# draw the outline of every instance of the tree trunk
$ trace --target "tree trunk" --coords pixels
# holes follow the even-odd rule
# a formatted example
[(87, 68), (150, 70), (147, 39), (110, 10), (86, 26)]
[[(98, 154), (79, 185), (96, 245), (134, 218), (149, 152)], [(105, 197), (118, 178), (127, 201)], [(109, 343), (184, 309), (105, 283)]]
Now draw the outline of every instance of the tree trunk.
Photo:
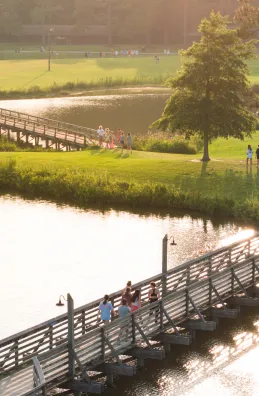
[(208, 131), (204, 132), (204, 148), (203, 157), (201, 161), (206, 162), (210, 161), (209, 154), (209, 141), (208, 132), (206, 132)]

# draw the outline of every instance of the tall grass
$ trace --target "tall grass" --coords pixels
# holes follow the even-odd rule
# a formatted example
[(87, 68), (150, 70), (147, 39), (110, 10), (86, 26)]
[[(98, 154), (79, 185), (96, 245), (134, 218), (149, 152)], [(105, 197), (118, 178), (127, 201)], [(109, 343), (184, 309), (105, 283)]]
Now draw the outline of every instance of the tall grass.
[(33, 169), (29, 167), (19, 167), (14, 160), (0, 163), (0, 187), (6, 191), (18, 193), (31, 193), (35, 197), (43, 198), (73, 203), (83, 206), (93, 205), (125, 205), (137, 208), (138, 207), (152, 208), (183, 209), (193, 210), (209, 214), (219, 214), (236, 218), (257, 221), (259, 220), (259, 200), (247, 199), (240, 201), (224, 196), (223, 197), (216, 195), (204, 196), (198, 191), (184, 192), (176, 188), (169, 185), (154, 183), (122, 182), (114, 178), (111, 178), (105, 170), (96, 172), (87, 172), (83, 169), (72, 170), (51, 168)]
[(170, 133), (160, 132), (156, 132), (156, 133), (134, 137), (133, 144), (133, 149), (141, 151), (158, 152), (164, 153), (187, 154), (194, 154), (198, 153), (201, 149), (203, 144), (198, 136), (193, 136), (187, 140), (184, 136), (173, 135)]

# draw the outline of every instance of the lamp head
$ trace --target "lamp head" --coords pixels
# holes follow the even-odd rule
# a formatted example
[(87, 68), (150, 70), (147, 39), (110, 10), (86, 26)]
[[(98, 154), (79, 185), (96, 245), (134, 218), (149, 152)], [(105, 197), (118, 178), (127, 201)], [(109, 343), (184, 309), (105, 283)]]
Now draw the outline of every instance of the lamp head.
[(61, 300), (60, 298), (58, 303), (56, 303), (56, 306), (64, 306), (64, 303), (61, 302)]
[(178, 244), (174, 241), (174, 237), (173, 240), (170, 244), (170, 245), (175, 246)]
[(66, 301), (67, 301), (63, 295), (60, 295), (58, 303), (56, 303), (56, 306), (64, 306), (64, 302), (63, 304), (62, 299)]

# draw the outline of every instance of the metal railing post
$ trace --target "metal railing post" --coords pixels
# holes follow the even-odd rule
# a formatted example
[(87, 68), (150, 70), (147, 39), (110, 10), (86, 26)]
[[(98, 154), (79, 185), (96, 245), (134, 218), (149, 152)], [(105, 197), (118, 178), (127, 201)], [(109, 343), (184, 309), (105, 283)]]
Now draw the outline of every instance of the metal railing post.
[(70, 294), (67, 294), (67, 300), (68, 320), (68, 343), (69, 363), (69, 377), (75, 378), (74, 377), (75, 373), (74, 354), (74, 303), (72, 298)]
[(168, 241), (168, 235), (166, 234), (163, 239), (162, 242), (162, 295), (163, 297), (166, 295), (167, 289), (167, 259), (168, 251), (167, 253)]

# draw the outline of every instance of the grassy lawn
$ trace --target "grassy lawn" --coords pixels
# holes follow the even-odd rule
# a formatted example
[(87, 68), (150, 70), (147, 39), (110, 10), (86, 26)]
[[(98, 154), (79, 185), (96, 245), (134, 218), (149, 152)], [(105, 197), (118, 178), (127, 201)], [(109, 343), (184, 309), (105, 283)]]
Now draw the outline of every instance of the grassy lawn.
[[(18, 59), (8, 60), (0, 60), (0, 90), (13, 90), (11, 89), (25, 90), (36, 85), (43, 89), (52, 86), (54, 83), (62, 85), (68, 82), (77, 82), (82, 81), (90, 83), (108, 79), (134, 80), (136, 78), (146, 78), (150, 84), (155, 84), (159, 81), (161, 81), (170, 75), (175, 75), (181, 64), (181, 58), (177, 55), (173, 55), (169, 57), (160, 56), (160, 64), (156, 64), (153, 57), (146, 57), (130, 58), (126, 57), (120, 58), (97, 58), (87, 59), (83, 58), (67, 57), (61, 60), (61, 55), (57, 58), (51, 60), (51, 72), (47, 71), (48, 63), (46, 59), (20, 59), (19, 54), (15, 54)], [(251, 73), (250, 79), (252, 83), (259, 83), (259, 59), (249, 62)], [(47, 55), (39, 53), (39, 56)]]
[(16, 159), (18, 165), (24, 167), (28, 166), (37, 169), (43, 167), (65, 169), (75, 169), (96, 174), (105, 172), (113, 178), (127, 182), (134, 181), (140, 183), (160, 183), (175, 187), (183, 192), (199, 192), (205, 197), (225, 197), (240, 201), (246, 198), (259, 198), (259, 172), (256, 168), (255, 159), (252, 169), (245, 167), (245, 152), (248, 142), (252, 144), (254, 152), (259, 141), (259, 131), (252, 139), (247, 139), (243, 142), (232, 139), (227, 140), (219, 139), (209, 146), (212, 160), (208, 164), (204, 164), (199, 161), (201, 155), (183, 155), (142, 152), (134, 152), (129, 156), (125, 154), (121, 156), (119, 151), (92, 150), (81, 152), (31, 153), (22, 152), (8, 153), (0, 153), (0, 159), (4, 161), (10, 158)]
[(89, 81), (87, 82), (96, 81), (107, 78), (115, 78), (132, 79), (135, 77), (147, 76), (154, 77), (163, 75), (166, 77), (169, 73), (175, 74), (180, 65), (180, 60), (178, 56), (162, 57), (159, 64), (156, 64), (153, 57), (137, 58), (120, 58), (116, 59), (112, 58), (102, 59), (52, 59), (51, 71), (47, 73), (47, 60), (18, 60), (0, 61), (0, 89), (23, 89), (37, 85), (43, 88), (55, 84), (64, 84), (69, 81)]

